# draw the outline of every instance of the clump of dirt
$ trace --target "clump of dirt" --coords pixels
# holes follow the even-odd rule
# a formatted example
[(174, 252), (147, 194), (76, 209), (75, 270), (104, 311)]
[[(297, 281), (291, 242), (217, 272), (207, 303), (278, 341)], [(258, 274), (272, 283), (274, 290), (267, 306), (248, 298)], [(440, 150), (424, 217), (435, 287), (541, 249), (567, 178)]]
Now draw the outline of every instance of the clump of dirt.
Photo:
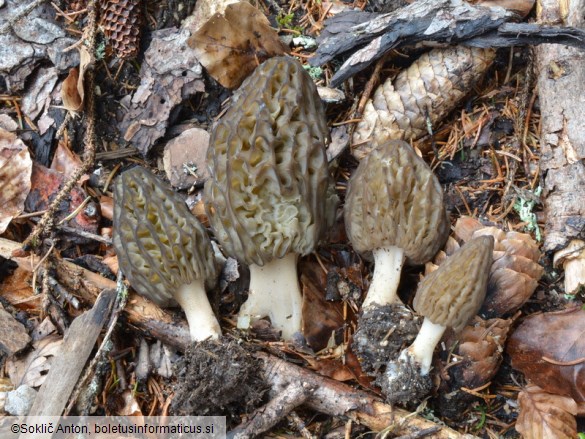
[(171, 411), (172, 415), (191, 416), (226, 416), (228, 430), (240, 422), (240, 415), (251, 412), (258, 407), (263, 404), (265, 395), (269, 387), (261, 375), (260, 361), (252, 355), (250, 351), (233, 339), (223, 337), (218, 340), (210, 340), (190, 345), (183, 358), (175, 366), (177, 381)]
[(353, 337), (352, 349), (357, 356), (364, 372), (371, 376), (376, 376), (383, 372), (388, 361), (395, 359), (404, 348), (409, 346), (414, 340), (420, 328), (421, 319), (401, 304), (392, 304), (366, 310), (360, 317), (358, 323), (358, 328)]

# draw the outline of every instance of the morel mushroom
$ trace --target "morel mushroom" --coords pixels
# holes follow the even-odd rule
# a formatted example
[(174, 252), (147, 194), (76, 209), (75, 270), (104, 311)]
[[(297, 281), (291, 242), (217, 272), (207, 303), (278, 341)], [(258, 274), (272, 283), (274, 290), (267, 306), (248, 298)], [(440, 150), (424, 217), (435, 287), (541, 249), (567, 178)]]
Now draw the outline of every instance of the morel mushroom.
[(114, 227), (113, 242), (120, 268), (137, 292), (161, 306), (180, 305), (185, 312), (189, 325), (192, 341), (198, 341), (221, 336), (221, 329), (207, 298), (206, 287), (212, 287), (217, 277), (213, 252), (210, 241), (202, 225), (189, 211), (183, 200), (174, 192), (164, 186), (162, 182), (143, 168), (137, 167), (123, 173), (114, 183)]
[[(354, 249), (361, 253), (372, 252), (375, 266), (372, 281), (362, 306), (362, 314), (354, 340), (354, 349), (360, 358), (365, 371), (374, 373), (380, 360), (375, 358), (384, 355), (381, 361), (385, 362), (411, 341), (418, 330), (418, 325), (412, 314), (402, 303), (397, 294), (402, 266), (405, 261), (411, 264), (423, 264), (432, 258), (448, 237), (449, 221), (443, 202), (442, 188), (429, 167), (405, 141), (389, 141), (378, 146), (361, 162), (350, 181), (344, 209), (345, 224), (348, 237)], [(392, 330), (392, 336), (373, 341), (370, 334), (386, 334)], [(367, 327), (385, 321), (387, 326), (373, 332)], [(386, 314), (386, 320), (379, 319), (382, 314)]]
[(493, 236), (495, 240), (492, 265), (488, 282), (488, 291), (480, 313), (485, 318), (493, 318), (509, 316), (519, 309), (533, 294), (544, 271), (543, 267), (539, 264), (540, 252), (538, 244), (530, 235), (513, 231), (506, 232), (496, 227), (485, 227), (477, 219), (462, 217), (457, 220), (454, 229), (454, 233), (457, 238), (465, 242), (478, 236), (487, 235)]
[(378, 381), (390, 402), (400, 401), (404, 403), (419, 400), (431, 390), (432, 386), (429, 374), (434, 350), (448, 326), (456, 332), (460, 331), (479, 310), (486, 295), (488, 277), (491, 264), (494, 241), (493, 236), (481, 236), (470, 241), (421, 281), (413, 303), (414, 309), (424, 317), (423, 324), (413, 344), (402, 352), (397, 360), (389, 362), (385, 373)]
[(282, 332), (283, 338), (288, 340), (302, 329), (301, 296), (296, 269), (297, 257), (312, 252), (334, 219), (337, 202), (328, 172), (325, 147), (328, 132), (323, 108), (312, 80), (300, 64), (292, 58), (276, 57), (261, 64), (242, 84), (234, 95), (231, 106), (215, 126), (211, 138), (207, 158), (211, 176), (205, 184), (206, 209), (217, 239), (227, 254), (250, 266), (249, 296), (239, 312), (238, 326), (245, 329), (252, 321), (268, 316), (273, 326)]

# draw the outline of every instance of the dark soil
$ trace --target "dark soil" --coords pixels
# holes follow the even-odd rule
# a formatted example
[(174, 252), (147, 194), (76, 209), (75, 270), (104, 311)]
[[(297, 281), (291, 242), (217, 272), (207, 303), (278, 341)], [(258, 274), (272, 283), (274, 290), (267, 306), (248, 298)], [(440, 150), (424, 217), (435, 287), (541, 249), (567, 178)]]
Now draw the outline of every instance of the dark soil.
[(248, 349), (231, 338), (224, 337), (218, 341), (212, 340), (192, 344), (186, 352), (184, 356), (175, 366), (176, 375), (175, 394), (171, 407), (172, 415), (193, 416), (226, 416), (228, 430), (240, 423), (240, 414), (249, 413), (263, 404), (268, 387), (259, 373), (259, 360), (253, 357)]

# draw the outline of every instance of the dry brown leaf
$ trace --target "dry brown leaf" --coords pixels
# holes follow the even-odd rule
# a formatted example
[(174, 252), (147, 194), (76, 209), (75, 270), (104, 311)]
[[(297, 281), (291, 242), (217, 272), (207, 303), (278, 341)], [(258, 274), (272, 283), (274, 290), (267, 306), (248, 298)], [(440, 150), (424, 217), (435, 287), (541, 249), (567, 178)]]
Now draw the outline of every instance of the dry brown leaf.
[(507, 351), (511, 357), (513, 367), (525, 374), (526, 378), (546, 391), (555, 394), (572, 397), (576, 402), (585, 402), (585, 345), (585, 310), (578, 307), (562, 311), (545, 313), (527, 317), (511, 336), (508, 345)]
[(85, 73), (88, 68), (91, 61), (91, 56), (87, 48), (83, 45), (78, 47), (80, 58), (80, 63), (79, 67), (72, 68), (69, 73), (68, 77), (63, 81), (61, 93), (64, 108), (74, 113), (83, 110), (85, 90), (84, 89), (84, 77)]
[(61, 96), (64, 108), (69, 111), (74, 112), (80, 111), (82, 109), (83, 103), (82, 97), (80, 95), (77, 87), (79, 79), (79, 67), (71, 68), (68, 75), (65, 79), (62, 84), (61, 91)]
[(318, 263), (314, 261), (301, 261), (299, 268), (301, 275), (301, 282), (303, 294), (302, 317), (303, 315), (303, 333), (309, 345), (316, 351), (324, 349), (328, 344), (333, 332), (343, 327), (344, 323), (342, 304), (339, 302), (326, 302), (324, 291), (326, 290), (327, 282), (326, 275)]
[(33, 342), (33, 350), (25, 356), (17, 359), (9, 359), (7, 362), (7, 370), (13, 384), (17, 387), (23, 384), (33, 387), (41, 386), (44, 382), (54, 357), (60, 353), (62, 342), (62, 337), (55, 335), (50, 335), (41, 340)]
[(32, 274), (31, 272), (20, 267), (17, 267), (12, 274), (6, 277), (0, 284), (0, 289), (2, 297), (12, 304), (17, 305), (19, 309), (28, 310), (34, 309), (35, 311), (38, 307), (38, 300), (42, 297), (39, 295), (34, 295), (32, 289)]
[[(68, 147), (64, 141), (59, 141), (57, 148), (56, 148), (54, 156), (50, 169), (60, 172), (67, 177), (71, 177), (75, 172), (82, 165), (82, 161), (77, 154), (76, 154)], [(87, 175), (82, 176), (78, 183), (81, 186), (85, 181), (89, 180), (89, 176)]]
[(577, 438), (577, 424), (574, 416), (577, 412), (577, 405), (572, 398), (555, 395), (545, 392), (537, 386), (529, 386), (518, 394), (518, 401), (520, 409), (518, 419), (516, 423), (516, 430), (521, 433), (524, 439), (544, 439)]
[(200, 63), (206, 68), (210, 75), (226, 88), (236, 88), (261, 63), (271, 57), (286, 54), (287, 50), (278, 37), (277, 33), (271, 28), (268, 20), (261, 11), (246, 2), (240, 2), (227, 6), (224, 14), (215, 14), (197, 31), (189, 38), (188, 45), (193, 48)]
[(14, 217), (19, 215), (23, 211), (26, 198), (30, 190), (31, 186), (32, 161), (27, 146), (14, 134), (0, 128), (0, 235), (4, 232)]

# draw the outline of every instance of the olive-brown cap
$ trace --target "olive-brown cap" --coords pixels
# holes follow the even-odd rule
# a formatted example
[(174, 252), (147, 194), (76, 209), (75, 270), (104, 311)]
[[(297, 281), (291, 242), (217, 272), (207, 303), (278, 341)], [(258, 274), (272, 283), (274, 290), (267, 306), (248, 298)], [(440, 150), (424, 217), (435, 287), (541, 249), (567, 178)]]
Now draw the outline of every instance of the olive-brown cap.
[(209, 287), (215, 282), (217, 276), (212, 247), (205, 230), (198, 220), (192, 215), (179, 195), (169, 189), (157, 178), (144, 168), (136, 167), (123, 173), (114, 183), (113, 243), (120, 267), (136, 291), (161, 306), (176, 305), (173, 295), (181, 285), (189, 284), (198, 279), (204, 279)]
[(480, 236), (469, 241), (431, 273), (421, 281), (413, 303), (414, 309), (420, 314), (430, 319), (433, 323), (453, 328), (456, 332), (461, 330), (473, 316), (477, 314), (485, 298), (492, 259), (494, 240), (493, 236)]
[(412, 264), (422, 264), (430, 260), (446, 241), (449, 230), (449, 223), (443, 200), (443, 193), (439, 182), (427, 164), (414, 151), (410, 145), (403, 141), (393, 140), (379, 145), (361, 161), (350, 181), (345, 204), (344, 213), (346, 230), (353, 247), (360, 252), (366, 252), (384, 247), (395, 246), (403, 249), (408, 262)]
[(263, 265), (275, 258), (281, 258), (289, 252), (304, 254), (310, 253), (325, 234), (336, 205), (336, 196), (328, 190), (330, 183), (325, 148), (328, 131), (323, 108), (312, 79), (298, 62), (289, 57), (275, 57), (264, 62), (246, 79), (235, 93), (230, 107), (218, 122), (213, 131), (207, 156), (211, 176), (205, 184), (206, 209), (217, 238), (227, 254), (247, 264)]

